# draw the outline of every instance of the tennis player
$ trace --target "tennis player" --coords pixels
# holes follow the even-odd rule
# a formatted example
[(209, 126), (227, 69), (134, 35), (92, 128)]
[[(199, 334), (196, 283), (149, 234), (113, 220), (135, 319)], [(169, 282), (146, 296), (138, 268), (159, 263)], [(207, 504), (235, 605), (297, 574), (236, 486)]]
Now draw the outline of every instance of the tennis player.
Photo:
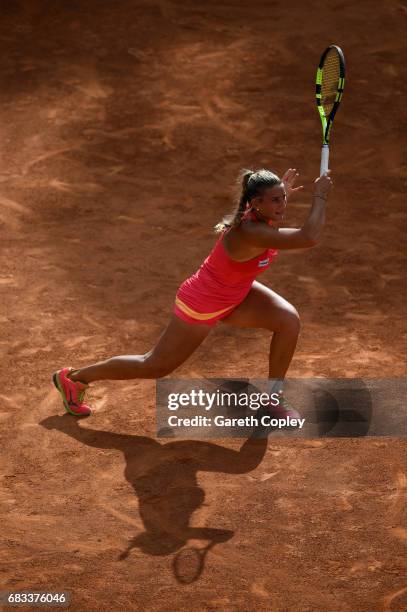
[(279, 414), (294, 417), (300, 416), (284, 396), (283, 382), (296, 347), (300, 327), (298, 311), (288, 301), (255, 279), (269, 267), (280, 249), (309, 249), (318, 243), (325, 220), (325, 209), (328, 193), (333, 183), (329, 170), (315, 181), (313, 199), (307, 219), (301, 228), (281, 228), (288, 198), (303, 187), (293, 187), (298, 175), (295, 169), (290, 168), (281, 179), (268, 169), (242, 171), (239, 177), (240, 194), (235, 211), (219, 223), (215, 229), (219, 236), (213, 249), (197, 271), (180, 285), (175, 298), (174, 311), (166, 328), (153, 348), (145, 354), (116, 356), (78, 369), (65, 367), (53, 373), (53, 382), (61, 394), (66, 411), (77, 416), (91, 415), (91, 408), (83, 401), (90, 382), (101, 380), (155, 379), (165, 377), (186, 361), (219, 321), (230, 326), (241, 328), (260, 328), (272, 332), (269, 357), (269, 392), (279, 393)]

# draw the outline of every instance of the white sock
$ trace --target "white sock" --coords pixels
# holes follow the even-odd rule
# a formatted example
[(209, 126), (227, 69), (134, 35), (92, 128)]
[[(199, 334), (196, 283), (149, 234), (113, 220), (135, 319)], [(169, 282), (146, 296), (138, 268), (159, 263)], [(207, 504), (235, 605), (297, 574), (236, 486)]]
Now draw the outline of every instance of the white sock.
[(266, 385), (266, 392), (268, 395), (272, 395), (274, 393), (281, 393), (283, 392), (284, 384), (284, 379), (269, 379)]
[(74, 382), (80, 382), (82, 384), (87, 385), (89, 384), (85, 382), (80, 380), (72, 380), (71, 375), (77, 374), (76, 373), (80, 370), (73, 370), (67, 374), (67, 377)]

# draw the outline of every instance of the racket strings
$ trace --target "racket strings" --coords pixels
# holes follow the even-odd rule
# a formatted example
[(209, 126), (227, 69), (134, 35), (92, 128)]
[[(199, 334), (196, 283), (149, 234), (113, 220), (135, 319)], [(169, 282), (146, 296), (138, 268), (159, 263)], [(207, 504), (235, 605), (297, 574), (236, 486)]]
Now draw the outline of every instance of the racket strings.
[(330, 50), (325, 59), (322, 72), (321, 95), (321, 102), (326, 117), (328, 117), (331, 112), (334, 105), (337, 93), (340, 76), (340, 63), (338, 55), (335, 50)]

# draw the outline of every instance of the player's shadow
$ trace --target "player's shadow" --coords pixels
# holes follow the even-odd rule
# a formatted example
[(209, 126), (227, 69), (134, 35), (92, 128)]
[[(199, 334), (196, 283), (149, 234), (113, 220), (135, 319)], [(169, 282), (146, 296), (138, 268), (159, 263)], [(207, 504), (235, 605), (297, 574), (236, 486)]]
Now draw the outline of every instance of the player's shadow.
[(129, 543), (127, 549), (120, 554), (119, 559), (125, 559), (133, 548), (138, 546), (145, 554), (158, 555), (168, 555), (181, 549), (189, 539), (199, 539), (208, 541), (210, 545), (227, 541), (234, 535), (233, 531), (211, 527), (191, 527), (189, 524), (192, 513), (201, 506), (205, 498), (204, 490), (197, 484), (197, 471), (214, 472), (232, 474), (242, 474), (252, 471), (262, 462), (267, 446), (267, 436), (256, 437), (256, 429), (238, 450), (229, 449), (210, 442), (181, 440), (162, 443), (147, 437), (113, 433), (83, 427), (78, 418), (66, 414), (62, 416), (50, 416), (39, 423), (47, 429), (56, 429), (86, 445), (102, 449), (114, 449), (122, 451), (126, 460), (125, 477), (132, 486), (139, 501), (139, 513), (145, 527), (145, 531), (136, 535)]

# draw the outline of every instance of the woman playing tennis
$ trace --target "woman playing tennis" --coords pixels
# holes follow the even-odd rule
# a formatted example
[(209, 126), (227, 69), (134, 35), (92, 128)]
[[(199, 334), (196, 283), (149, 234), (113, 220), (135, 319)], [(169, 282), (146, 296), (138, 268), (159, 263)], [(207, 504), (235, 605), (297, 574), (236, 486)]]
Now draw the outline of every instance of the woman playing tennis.
[(154, 347), (146, 354), (115, 356), (100, 362), (77, 369), (66, 367), (53, 373), (53, 382), (61, 394), (65, 409), (75, 416), (91, 415), (91, 408), (83, 401), (89, 383), (100, 380), (157, 379), (169, 374), (186, 361), (219, 321), (228, 325), (241, 328), (260, 328), (272, 332), (269, 357), (269, 392), (279, 392), (279, 414), (295, 417), (299, 416), (284, 396), (283, 382), (296, 347), (300, 327), (298, 312), (288, 301), (255, 279), (269, 267), (279, 250), (311, 248), (317, 244), (325, 221), (325, 207), (328, 193), (333, 183), (329, 170), (315, 181), (313, 199), (308, 217), (301, 228), (281, 228), (288, 198), (303, 187), (293, 187), (298, 174), (291, 167), (281, 179), (270, 170), (243, 171), (239, 178), (241, 192), (235, 211), (215, 227), (219, 237), (213, 249), (195, 274), (184, 281), (177, 291), (173, 313), (167, 326)]

